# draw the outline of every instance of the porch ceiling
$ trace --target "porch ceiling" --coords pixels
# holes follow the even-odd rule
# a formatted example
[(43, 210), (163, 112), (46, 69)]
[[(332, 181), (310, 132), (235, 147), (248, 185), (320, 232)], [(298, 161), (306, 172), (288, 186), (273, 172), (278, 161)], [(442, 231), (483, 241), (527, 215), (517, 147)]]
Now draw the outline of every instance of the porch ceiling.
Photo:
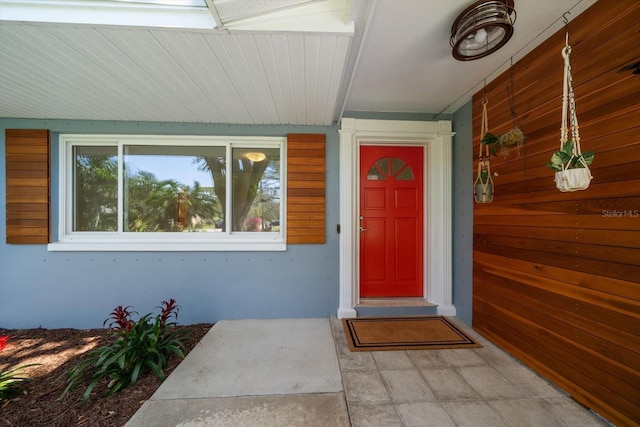
[(506, 69), (510, 58), (518, 59), (563, 25), (558, 18), (573, 7), (570, 20), (595, 0), (516, 0), (517, 18), (514, 37), (503, 49), (485, 59), (464, 63), (452, 59), (448, 41), (452, 21), (469, 4), (470, 0), (282, 0), (273, 3), (270, 10), (247, 8), (246, 0), (205, 0), (208, 7), (195, 11), (199, 22), (188, 27), (140, 18), (142, 26), (128, 22), (87, 23), (80, 14), (65, 14), (73, 19), (55, 19), (60, 8), (84, 4), (83, 14), (100, 4), (107, 7), (110, 2), (67, 0), (37, 0), (47, 20), (33, 10), (16, 16), (16, 9), (27, 2), (15, 0), (0, 0), (0, 117), (254, 124), (330, 125), (340, 119), (344, 110), (422, 113), (451, 113), (468, 101), (484, 79)]

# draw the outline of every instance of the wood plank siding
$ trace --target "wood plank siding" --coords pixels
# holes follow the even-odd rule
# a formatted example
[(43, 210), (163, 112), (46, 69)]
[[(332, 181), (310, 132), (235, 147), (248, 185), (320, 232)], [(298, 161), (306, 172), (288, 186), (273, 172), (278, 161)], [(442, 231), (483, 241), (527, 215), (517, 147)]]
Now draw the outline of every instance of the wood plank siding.
[[(519, 125), (527, 137), (519, 153), (490, 159), (495, 185), (493, 203), (474, 205), (473, 327), (569, 393), (580, 403), (593, 409), (617, 425), (640, 425), (640, 78), (629, 66), (640, 60), (640, 2), (633, 0), (608, 1), (600, 0), (567, 25), (572, 49), (571, 62), (582, 149), (597, 152), (591, 168), (593, 179), (588, 190), (563, 194), (555, 188), (552, 171), (545, 166), (559, 145), (561, 116), (563, 61), (560, 53), (565, 41), (565, 29), (559, 31), (497, 78), (486, 86), (489, 130), (497, 136), (513, 128), (506, 86), (512, 76), (515, 90), (515, 108)], [(483, 89), (473, 96), (473, 131), (475, 156), (480, 139)]]
[(326, 134), (288, 134), (287, 139), (287, 244), (320, 244), (325, 243), (325, 221), (326, 211), (325, 207), (326, 179)]
[(50, 240), (50, 194), (49, 190), (50, 176), (50, 138), (48, 130), (17, 130), (7, 129), (5, 133), (6, 167), (6, 244), (47, 244)]

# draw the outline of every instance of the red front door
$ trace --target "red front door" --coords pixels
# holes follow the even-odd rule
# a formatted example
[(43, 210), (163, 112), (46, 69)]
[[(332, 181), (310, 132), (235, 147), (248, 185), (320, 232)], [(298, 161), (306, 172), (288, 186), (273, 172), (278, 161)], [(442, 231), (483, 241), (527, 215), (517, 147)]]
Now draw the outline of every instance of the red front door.
[(360, 297), (423, 297), (423, 147), (361, 146), (360, 153)]

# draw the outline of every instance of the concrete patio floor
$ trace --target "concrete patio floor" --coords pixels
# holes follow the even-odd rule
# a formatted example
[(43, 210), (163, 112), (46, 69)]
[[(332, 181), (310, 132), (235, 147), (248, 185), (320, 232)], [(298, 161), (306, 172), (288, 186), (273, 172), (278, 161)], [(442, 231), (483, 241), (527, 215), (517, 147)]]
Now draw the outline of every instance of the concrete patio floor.
[(355, 352), (349, 350), (340, 319), (220, 320), (125, 426), (129, 427), (150, 426), (248, 426), (273, 427), (410, 426), (571, 426), (582, 427), (611, 425), (592, 412), (580, 406), (564, 393), (455, 319), (450, 319), (484, 345), (476, 349)]

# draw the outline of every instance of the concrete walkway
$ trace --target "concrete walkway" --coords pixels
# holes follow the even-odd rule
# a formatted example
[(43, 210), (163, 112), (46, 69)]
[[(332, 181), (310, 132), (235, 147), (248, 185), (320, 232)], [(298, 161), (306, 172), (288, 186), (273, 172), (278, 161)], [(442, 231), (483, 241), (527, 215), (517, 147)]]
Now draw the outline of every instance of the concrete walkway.
[(128, 423), (126, 427), (197, 426), (323, 427), (360, 426), (400, 427), (417, 426), (608, 426), (606, 422), (577, 404), (562, 392), (459, 322), (456, 323), (485, 346), (477, 349), (373, 352), (349, 352), (341, 322), (337, 319), (279, 319), (273, 320), (219, 321)]

